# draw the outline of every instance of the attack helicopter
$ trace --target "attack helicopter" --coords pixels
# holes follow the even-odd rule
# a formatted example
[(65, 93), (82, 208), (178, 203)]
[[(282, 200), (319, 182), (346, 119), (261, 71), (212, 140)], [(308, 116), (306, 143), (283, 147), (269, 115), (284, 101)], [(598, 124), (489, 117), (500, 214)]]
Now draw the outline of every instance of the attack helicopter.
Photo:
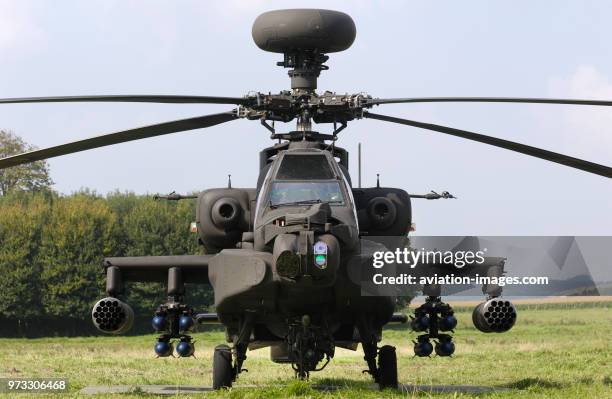
[[(93, 324), (101, 331), (115, 335), (129, 331), (135, 316), (126, 299), (125, 282), (164, 282), (168, 300), (155, 310), (151, 325), (160, 335), (153, 348), (158, 356), (193, 356), (195, 349), (190, 333), (198, 323), (220, 323), (225, 327), (227, 343), (215, 347), (213, 359), (213, 389), (231, 387), (242, 371), (249, 350), (271, 347), (271, 361), (290, 364), (298, 377), (304, 379), (312, 372), (321, 370), (331, 361), (337, 347), (356, 350), (361, 343), (368, 372), (381, 388), (398, 386), (396, 348), (380, 344), (384, 325), (409, 322), (407, 315), (394, 313), (395, 295), (363, 295), (362, 278), (353, 270), (371, 267), (373, 251), (380, 247), (373, 237), (407, 238), (412, 225), (411, 198), (451, 198), (450, 194), (411, 195), (401, 188), (353, 186), (349, 172), (349, 152), (336, 145), (338, 135), (350, 122), (367, 118), (446, 134), (499, 147), (609, 178), (612, 168), (532, 146), (464, 130), (370, 112), (374, 105), (433, 102), (481, 102), (559, 104), (611, 106), (612, 101), (537, 98), (472, 97), (376, 98), (365, 93), (341, 94), (331, 92), (317, 93), (317, 80), (331, 54), (351, 47), (357, 32), (352, 18), (344, 13), (330, 10), (294, 9), (267, 12), (256, 18), (252, 30), (253, 41), (262, 50), (284, 55), (278, 66), (289, 69), (291, 88), (276, 94), (252, 93), (239, 97), (163, 95), (118, 95), (20, 98), (0, 99), (1, 103), (96, 102), (126, 102), (192, 104), (229, 104), (237, 107), (226, 112), (194, 117), (116, 132), (0, 159), (0, 169), (91, 149), (168, 134), (211, 127), (241, 119), (259, 121), (277, 143), (260, 151), (258, 180), (253, 188), (210, 188), (193, 197), (171, 194), (166, 200), (193, 198), (198, 202), (193, 229), (207, 254), (203, 255), (119, 257), (103, 259), (107, 296), (96, 303), (92, 311)], [(457, 323), (452, 307), (442, 301), (440, 285), (422, 286), (427, 301), (417, 309), (410, 323), (413, 330), (423, 332), (413, 344), (416, 356), (451, 356), (455, 349), (451, 334)], [(515, 324), (517, 313), (511, 302), (501, 298), (501, 286), (489, 285), (483, 287), (484, 302), (476, 307), (473, 314), (474, 327), (484, 332), (506, 332)], [(209, 284), (213, 288), (216, 313), (197, 313), (185, 300), (185, 283)], [(505, 259), (488, 257), (481, 266), (464, 268), (464, 272), (500, 277), (504, 272)], [(295, 122), (294, 131), (277, 132), (273, 122)], [(313, 130), (313, 123), (334, 127), (328, 134)], [(439, 265), (427, 265), (441, 272)]]

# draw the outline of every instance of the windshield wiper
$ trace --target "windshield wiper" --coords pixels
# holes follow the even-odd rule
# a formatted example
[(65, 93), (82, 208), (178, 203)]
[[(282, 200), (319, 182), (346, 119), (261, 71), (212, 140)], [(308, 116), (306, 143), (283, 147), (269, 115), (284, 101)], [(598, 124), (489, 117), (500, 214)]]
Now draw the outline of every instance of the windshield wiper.
[(334, 203), (342, 203), (342, 201), (340, 200), (322, 201), (319, 199), (312, 199), (310, 200), (305, 200), (289, 202), (274, 204), (270, 203), (270, 208), (273, 209), (277, 208), (281, 206), (303, 205), (307, 205), (323, 203), (333, 204)]

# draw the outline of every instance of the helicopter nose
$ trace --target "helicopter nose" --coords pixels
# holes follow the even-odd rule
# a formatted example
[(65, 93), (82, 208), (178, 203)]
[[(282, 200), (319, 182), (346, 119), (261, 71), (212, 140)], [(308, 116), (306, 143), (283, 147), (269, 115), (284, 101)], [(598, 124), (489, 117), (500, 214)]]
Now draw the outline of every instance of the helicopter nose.
[(340, 250), (339, 243), (336, 237), (330, 234), (317, 235), (311, 231), (301, 231), (296, 234), (290, 233), (280, 234), (275, 238), (273, 250), (273, 264), (277, 275), (283, 279), (299, 280), (303, 277), (324, 284), (333, 282), (340, 262)]

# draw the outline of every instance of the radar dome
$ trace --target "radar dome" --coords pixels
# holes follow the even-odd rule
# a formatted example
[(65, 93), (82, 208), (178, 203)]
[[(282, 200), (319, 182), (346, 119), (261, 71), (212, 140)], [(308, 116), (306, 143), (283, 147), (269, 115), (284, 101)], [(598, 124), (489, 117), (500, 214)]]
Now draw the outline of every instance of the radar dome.
[(265, 12), (256, 18), (252, 28), (253, 39), (258, 47), (266, 51), (280, 53), (289, 53), (303, 51), (315, 51), (319, 53), (329, 53), (342, 51), (348, 49), (352, 44), (356, 35), (356, 27), (351, 17), (344, 13), (332, 10), (310, 9), (290, 9)]

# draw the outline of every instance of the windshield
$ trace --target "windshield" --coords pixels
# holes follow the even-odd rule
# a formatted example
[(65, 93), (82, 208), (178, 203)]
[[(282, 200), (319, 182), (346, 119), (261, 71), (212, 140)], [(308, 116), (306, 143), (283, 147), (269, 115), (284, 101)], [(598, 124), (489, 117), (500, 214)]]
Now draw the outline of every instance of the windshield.
[(335, 204), (344, 205), (344, 199), (340, 187), (339, 182), (335, 181), (329, 182), (314, 182), (274, 182), (271, 189), (269, 205), (276, 206), (285, 204), (302, 203), (328, 202)]
[(288, 154), (283, 157), (281, 165), (276, 175), (276, 179), (281, 180), (297, 180), (301, 181), (308, 180), (329, 180), (335, 178), (326, 157), (323, 155), (306, 155)]

